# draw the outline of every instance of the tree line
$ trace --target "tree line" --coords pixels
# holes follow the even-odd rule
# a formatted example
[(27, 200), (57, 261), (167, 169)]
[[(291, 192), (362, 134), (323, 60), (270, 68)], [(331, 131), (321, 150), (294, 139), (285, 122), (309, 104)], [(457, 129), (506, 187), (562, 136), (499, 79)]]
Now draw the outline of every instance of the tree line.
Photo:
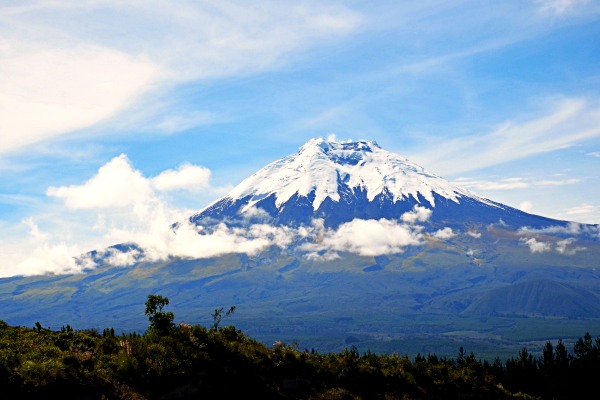
[(265, 399), (444, 399), (453, 398), (486, 399), (588, 399), (596, 388), (594, 376), (600, 369), (600, 339), (585, 333), (569, 351), (561, 340), (554, 344), (547, 342), (540, 356), (535, 356), (525, 348), (504, 362), (479, 360), (461, 347), (454, 358), (439, 357), (434, 354), (418, 355), (412, 359), (398, 354), (359, 353), (354, 346), (337, 353), (321, 353), (280, 342), (269, 345), (256, 341), (231, 325), (222, 327), (223, 320), (234, 313), (235, 307), (214, 309), (211, 327), (174, 322), (174, 313), (166, 311), (170, 299), (159, 295), (149, 295), (144, 309), (150, 325), (144, 333), (116, 334), (113, 328), (105, 328), (101, 333), (93, 329), (77, 330), (67, 325), (55, 331), (36, 323), (33, 328), (11, 326), (0, 320), (0, 398), (143, 399), (241, 398), (254, 397)]

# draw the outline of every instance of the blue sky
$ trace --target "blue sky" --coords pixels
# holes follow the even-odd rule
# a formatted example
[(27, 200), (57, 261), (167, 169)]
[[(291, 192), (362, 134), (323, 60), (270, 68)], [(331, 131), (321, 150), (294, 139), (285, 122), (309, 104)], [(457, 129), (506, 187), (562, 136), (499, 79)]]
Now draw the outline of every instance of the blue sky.
[(0, 6), (0, 251), (3, 255), (0, 276), (25, 273), (66, 271), (60, 260), (126, 239), (133, 232), (148, 231), (147, 220), (169, 222), (199, 210), (267, 163), (293, 153), (310, 138), (334, 135), (339, 139), (374, 139), (385, 149), (399, 153), (432, 172), (484, 196), (536, 214), (585, 223), (600, 224), (600, 2), (593, 0), (421, 1), (417, 2), (299, 1), (4, 1)]

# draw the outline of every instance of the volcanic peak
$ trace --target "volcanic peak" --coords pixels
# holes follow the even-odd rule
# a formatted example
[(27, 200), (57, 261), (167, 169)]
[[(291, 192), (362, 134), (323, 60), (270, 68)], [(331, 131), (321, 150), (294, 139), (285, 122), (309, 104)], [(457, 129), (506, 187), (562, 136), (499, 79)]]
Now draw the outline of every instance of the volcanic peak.
[(297, 153), (283, 158), (268, 165), (243, 181), (225, 197), (234, 200), (246, 199), (247, 203), (241, 211), (243, 212), (269, 196), (275, 195), (275, 206), (279, 208), (294, 196), (312, 198), (312, 207), (315, 212), (327, 198), (335, 202), (340, 202), (340, 193), (357, 190), (366, 193), (368, 201), (372, 201), (378, 196), (383, 195), (395, 202), (412, 198), (419, 202), (425, 199), (426, 206), (435, 207), (435, 194), (458, 204), (461, 197), (468, 197), (482, 203), (497, 207), (497, 204), (451, 184), (442, 178), (431, 173), (401, 156), (383, 149), (375, 141), (354, 141), (340, 142), (318, 138), (310, 140), (301, 147)]

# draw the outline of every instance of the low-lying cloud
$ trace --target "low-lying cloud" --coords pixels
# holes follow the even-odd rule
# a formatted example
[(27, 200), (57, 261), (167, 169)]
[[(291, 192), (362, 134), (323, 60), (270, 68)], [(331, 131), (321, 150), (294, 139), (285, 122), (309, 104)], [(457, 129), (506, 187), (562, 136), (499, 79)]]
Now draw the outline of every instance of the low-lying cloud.
[[(298, 248), (306, 257), (324, 260), (336, 258), (339, 252), (348, 252), (364, 256), (371, 256), (404, 252), (407, 246), (423, 245), (424, 227), (416, 222), (425, 222), (431, 212), (418, 205), (397, 220), (370, 220), (356, 219), (341, 225), (337, 229), (325, 228), (323, 220), (315, 220), (312, 225), (295, 228), (258, 223), (243, 227), (230, 227), (223, 223), (208, 227), (193, 224), (180, 213), (175, 212), (163, 202), (153, 199), (144, 203), (130, 205), (137, 224), (118, 226), (112, 221), (101, 221), (93, 228), (103, 231), (105, 241), (112, 241), (110, 245), (96, 250), (95, 254), (82, 251), (80, 246), (69, 246), (64, 243), (44, 243), (36, 246), (33, 252), (16, 261), (10, 271), (0, 269), (0, 276), (82, 273), (97, 266), (97, 262), (113, 266), (128, 266), (141, 262), (156, 262), (176, 258), (192, 259), (213, 257), (231, 253), (244, 253), (253, 256), (273, 245), (287, 251), (293, 245), (301, 243)], [(30, 229), (32, 243), (43, 234), (33, 220), (23, 221)], [(436, 236), (447, 237), (453, 231), (449, 228), (437, 231)], [(180, 222), (173, 226), (174, 217)], [(123, 246), (111, 247), (120, 242)]]
[(528, 246), (531, 253), (535, 254), (536, 253), (542, 253), (547, 252), (551, 250), (551, 245), (548, 243), (541, 241), (539, 241), (535, 238), (521, 238), (520, 241)]
[(565, 225), (555, 225), (542, 228), (522, 227), (518, 230), (522, 234), (564, 234), (580, 236), (581, 235), (586, 235), (592, 237), (600, 237), (600, 225), (583, 224), (575, 222), (570, 222)]
[[(402, 253), (406, 247), (422, 244), (422, 226), (384, 219), (374, 220), (356, 219), (350, 222), (342, 224), (335, 230), (326, 230), (320, 234), (321, 240), (307, 244), (302, 248), (313, 255), (317, 253), (330, 254), (330, 252), (350, 252), (365, 256), (373, 256), (387, 254)], [(414, 211), (406, 214), (412, 215), (408, 219), (412, 220), (414, 216), (421, 211)]]
[(570, 246), (577, 241), (576, 240), (575, 238), (566, 238), (568, 239), (561, 240), (556, 243), (556, 251), (561, 254), (569, 255), (573, 255), (580, 251), (582, 251), (586, 249), (585, 247), (579, 246)]
[(450, 228), (449, 227), (445, 227), (445, 228), (439, 230), (433, 233), (433, 237), (444, 240), (452, 238), (456, 235), (454, 231)]
[[(341, 225), (336, 229), (325, 228), (322, 220), (315, 220), (312, 225), (295, 228), (265, 224), (253, 224), (246, 227), (230, 227), (223, 223), (208, 228), (191, 223), (187, 220), (178, 223), (177, 228), (171, 228), (166, 220), (155, 219), (151, 229), (146, 232), (129, 232), (136, 247), (121, 254), (117, 250), (108, 249), (103, 261), (112, 265), (129, 265), (142, 261), (161, 261), (172, 257), (189, 258), (206, 258), (231, 253), (242, 253), (253, 255), (274, 245), (285, 250), (295, 243), (304, 242), (298, 247), (309, 258), (331, 259), (337, 257), (337, 252), (348, 252), (366, 256), (372, 256), (385, 254), (402, 253), (406, 247), (423, 244), (423, 226), (394, 220), (381, 219), (375, 220), (356, 219)], [(410, 221), (416, 215), (428, 215), (417, 205), (413, 210), (405, 214)]]
[(51, 216), (30, 217), (22, 219), (22, 229), (27, 231), (27, 239), (12, 247), (2, 244), (2, 252), (9, 255), (7, 263), (0, 267), (0, 276), (82, 273), (97, 266), (97, 262), (113, 266), (127, 266), (142, 262), (156, 262), (176, 258), (192, 259), (214, 257), (230, 253), (258, 254), (272, 246), (285, 250), (299, 250), (307, 257), (325, 260), (336, 258), (343, 252), (367, 256), (403, 253), (407, 247), (422, 245), (426, 236), (446, 240), (457, 234), (449, 226), (430, 233), (424, 233), (424, 225), (432, 215), (432, 210), (418, 205), (396, 219), (356, 219), (340, 225), (337, 229), (326, 228), (322, 220), (315, 220), (311, 225), (299, 227), (277, 226), (269, 224), (269, 215), (261, 209), (248, 209), (244, 214), (246, 218), (244, 227), (232, 227), (224, 223), (208, 226), (194, 225), (188, 218), (194, 210), (178, 208), (170, 204), (168, 193), (174, 191), (195, 193), (199, 190), (217, 192), (222, 189), (210, 185), (211, 171), (201, 166), (185, 164), (173, 169), (168, 169), (149, 178), (134, 168), (126, 154), (121, 154), (100, 167), (94, 175), (81, 184), (49, 187), (45, 194), (54, 201)]
[[(165, 253), (173, 250), (174, 254), (185, 254), (184, 249), (189, 245), (188, 253), (199, 252), (203, 249), (190, 239), (189, 231), (183, 226), (177, 233), (177, 238), (172, 238), (171, 225), (174, 221), (182, 221), (194, 211), (173, 206), (168, 195), (173, 192), (192, 195), (200, 191), (220, 194), (224, 188), (215, 187), (210, 184), (211, 172), (206, 168), (186, 163), (174, 169), (168, 169), (153, 177), (147, 177), (134, 168), (126, 155), (121, 154), (100, 167), (94, 176), (82, 183), (48, 188), (46, 194), (51, 200), (45, 213), (22, 219), (21, 227), (13, 227), (14, 235), (5, 235), (0, 246), (0, 252), (5, 255), (0, 271), (1, 276), (77, 273), (93, 267), (94, 263), (88, 258), (79, 256), (93, 250), (103, 249), (119, 243), (136, 242), (143, 244), (146, 249), (142, 254), (128, 254), (115, 250), (106, 250), (106, 261), (113, 265), (128, 265), (142, 257), (160, 258)], [(256, 241), (237, 237), (233, 234), (225, 235), (221, 233), (220, 240), (234, 249), (241, 248), (250, 253), (257, 245)], [(221, 248), (215, 244), (216, 234), (201, 241), (208, 247), (205, 252)]]
[(532, 237), (520, 238), (520, 243), (527, 245), (532, 254), (550, 252), (553, 250), (559, 254), (571, 256), (586, 249), (584, 246), (575, 246), (576, 240), (575, 238), (568, 238), (556, 241), (545, 241)]

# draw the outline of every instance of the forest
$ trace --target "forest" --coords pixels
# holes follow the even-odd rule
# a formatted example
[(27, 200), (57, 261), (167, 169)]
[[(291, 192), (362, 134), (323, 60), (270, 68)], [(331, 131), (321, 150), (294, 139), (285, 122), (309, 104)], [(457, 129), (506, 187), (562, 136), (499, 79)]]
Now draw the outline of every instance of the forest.
[(170, 299), (159, 295), (148, 295), (145, 312), (150, 324), (144, 333), (117, 334), (112, 327), (100, 332), (94, 329), (76, 330), (67, 325), (58, 330), (44, 328), (38, 321), (33, 327), (11, 326), (0, 319), (0, 398), (125, 399), (257, 398), (268, 399), (579, 399), (592, 398), (597, 386), (594, 379), (600, 369), (600, 338), (594, 338), (587, 332), (568, 350), (561, 340), (556, 343), (547, 342), (541, 355), (534, 355), (525, 348), (504, 362), (481, 360), (461, 347), (454, 358), (439, 357), (434, 354), (418, 355), (413, 358), (397, 353), (389, 354), (359, 353), (354, 346), (337, 353), (321, 353), (278, 341), (269, 345), (256, 341), (231, 325), (224, 326), (223, 322), (235, 311), (235, 307), (216, 309), (212, 315), (213, 324), (208, 327), (183, 323), (175, 324), (173, 313), (165, 311)]

